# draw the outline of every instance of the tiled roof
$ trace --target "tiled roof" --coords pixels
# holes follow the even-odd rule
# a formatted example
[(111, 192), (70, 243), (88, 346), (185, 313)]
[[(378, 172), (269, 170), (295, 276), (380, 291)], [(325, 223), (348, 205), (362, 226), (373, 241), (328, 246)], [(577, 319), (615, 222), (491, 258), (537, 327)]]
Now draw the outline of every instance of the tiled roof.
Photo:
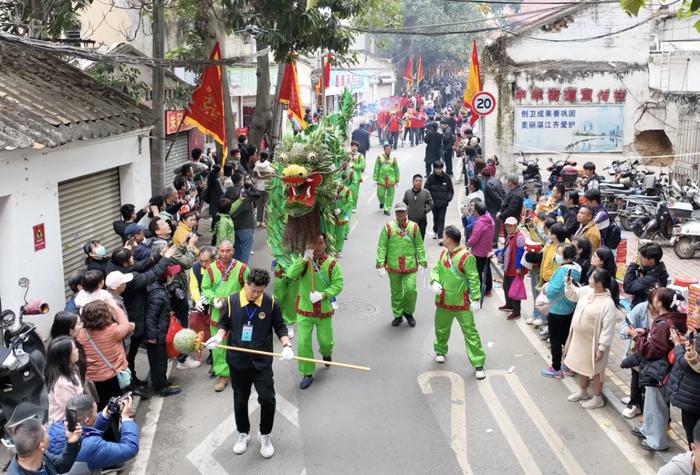
[(0, 151), (27, 148), (54, 147), (74, 141), (101, 138), (123, 133), (149, 126), (152, 122), (150, 111), (136, 104), (126, 95), (100, 83), (86, 74), (66, 63), (59, 56), (22, 45), (0, 42)]

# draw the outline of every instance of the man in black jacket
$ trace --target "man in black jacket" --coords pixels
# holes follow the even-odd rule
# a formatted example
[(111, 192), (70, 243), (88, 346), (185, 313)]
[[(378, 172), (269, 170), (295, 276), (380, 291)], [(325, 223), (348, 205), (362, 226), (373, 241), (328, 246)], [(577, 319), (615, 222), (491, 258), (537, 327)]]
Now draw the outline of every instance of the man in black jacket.
[(493, 246), (494, 248), (498, 247), (498, 238), (500, 233), (501, 221), (498, 217), (498, 213), (500, 212), (505, 192), (499, 179), (492, 175), (491, 171), (487, 168), (484, 168), (481, 172), (482, 179), (485, 183), (484, 190), (485, 204), (489, 213), (494, 220), (495, 228), (493, 240)]
[(623, 282), (623, 288), (626, 293), (633, 296), (631, 304), (632, 308), (642, 302), (647, 301), (649, 293), (656, 287), (664, 287), (668, 284), (669, 276), (664, 263), (661, 260), (663, 256), (663, 250), (657, 243), (652, 242), (642, 245), (638, 250), (639, 257), (628, 265)]
[(497, 217), (502, 223), (509, 217), (515, 217), (519, 222), (521, 217), (524, 198), (524, 194), (522, 189), (519, 185), (519, 179), (518, 175), (512, 174), (507, 177), (506, 184), (507, 191), (503, 199), (501, 208), (497, 216)]
[[(283, 348), (281, 360), (290, 361), (294, 356), (278, 302), (263, 292), (270, 280), (269, 273), (263, 269), (251, 269), (242, 291), (231, 296), (223, 302), (218, 323), (218, 332), (206, 342), (206, 348), (211, 349), (220, 344), (227, 332), (228, 338), (227, 345), (269, 352), (273, 351), (272, 330), (276, 334)], [(239, 435), (233, 449), (234, 453), (241, 454), (247, 450), (249, 439), (250, 423), (248, 415), (248, 403), (251, 391), (251, 385), (255, 385), (261, 409), (260, 422), (260, 453), (265, 458), (271, 458), (274, 452), (270, 437), (274, 421), (276, 403), (272, 367), (272, 357), (255, 355), (233, 351), (227, 351), (227, 361), (231, 369), (231, 381), (234, 393), (234, 414)]]
[(425, 187), (430, 193), (433, 200), (433, 239), (439, 239), (439, 245), (442, 245), (442, 240), (445, 220), (445, 216), (447, 208), (454, 195), (454, 191), (451, 178), (445, 172), (445, 165), (443, 161), (439, 161), (434, 163), (434, 172), (428, 177)]
[(454, 151), (453, 148), (456, 139), (452, 128), (451, 128), (447, 119), (440, 120), (440, 128), (442, 131), (442, 140), (443, 160), (446, 165), (446, 172), (450, 179), (453, 175), (452, 159)]
[(360, 127), (352, 132), (351, 140), (358, 143), (358, 152), (364, 156), (370, 147), (370, 134), (367, 129), (367, 125), (363, 123)]
[(442, 134), (438, 133), (437, 128), (437, 123), (433, 122), (428, 125), (428, 130), (424, 137), (424, 142), (427, 144), (424, 158), (426, 170), (425, 176), (426, 178), (431, 174), (434, 163), (441, 160), (442, 156)]
[(79, 423), (73, 431), (69, 431), (66, 423), (65, 435), (67, 443), (61, 455), (53, 455), (47, 451), (49, 444), (48, 433), (39, 419), (31, 418), (21, 422), (14, 427), (13, 438), (17, 455), (12, 458), (7, 471), (8, 475), (31, 475), (35, 474), (54, 475), (61, 473), (66, 473), (70, 471), (81, 447), (81, 439), (82, 429)]

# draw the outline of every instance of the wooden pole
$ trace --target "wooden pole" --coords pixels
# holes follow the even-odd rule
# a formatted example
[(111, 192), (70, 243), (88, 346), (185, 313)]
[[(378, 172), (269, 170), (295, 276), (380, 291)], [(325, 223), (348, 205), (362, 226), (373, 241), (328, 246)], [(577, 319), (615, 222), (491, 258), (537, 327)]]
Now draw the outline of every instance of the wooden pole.
[(313, 292), (315, 291), (314, 276), (313, 257), (308, 261), (311, 287), (311, 291)]
[[(370, 367), (335, 362), (297, 356), (295, 355), (293, 358), (300, 361), (328, 365), (363, 371), (371, 371)], [(244, 348), (221, 345), (217, 345), (218, 348), (234, 351), (259, 355), (277, 357), (282, 357), (281, 353), (269, 352)]]

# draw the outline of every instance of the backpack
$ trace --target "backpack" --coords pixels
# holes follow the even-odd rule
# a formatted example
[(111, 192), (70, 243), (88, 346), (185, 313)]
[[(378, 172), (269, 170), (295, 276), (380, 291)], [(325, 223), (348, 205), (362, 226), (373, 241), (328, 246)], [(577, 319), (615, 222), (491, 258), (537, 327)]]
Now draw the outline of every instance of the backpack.
[(611, 249), (616, 249), (621, 241), (622, 239), (621, 230), (620, 226), (616, 223), (611, 223), (608, 228), (608, 231), (604, 242), (605, 246)]

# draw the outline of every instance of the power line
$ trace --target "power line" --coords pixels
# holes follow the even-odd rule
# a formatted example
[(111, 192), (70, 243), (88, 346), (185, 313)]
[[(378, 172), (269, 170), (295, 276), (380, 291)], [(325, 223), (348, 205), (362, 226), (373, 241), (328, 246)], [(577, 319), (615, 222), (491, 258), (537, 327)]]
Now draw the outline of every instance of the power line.
[(580, 5), (603, 4), (619, 3), (619, 0), (607, 0), (585, 1), (579, 2), (567, 0), (559, 1), (523, 1), (524, 2), (501, 0), (443, 0), (441, 1), (456, 3), (465, 3), (488, 4), (519, 5)]

